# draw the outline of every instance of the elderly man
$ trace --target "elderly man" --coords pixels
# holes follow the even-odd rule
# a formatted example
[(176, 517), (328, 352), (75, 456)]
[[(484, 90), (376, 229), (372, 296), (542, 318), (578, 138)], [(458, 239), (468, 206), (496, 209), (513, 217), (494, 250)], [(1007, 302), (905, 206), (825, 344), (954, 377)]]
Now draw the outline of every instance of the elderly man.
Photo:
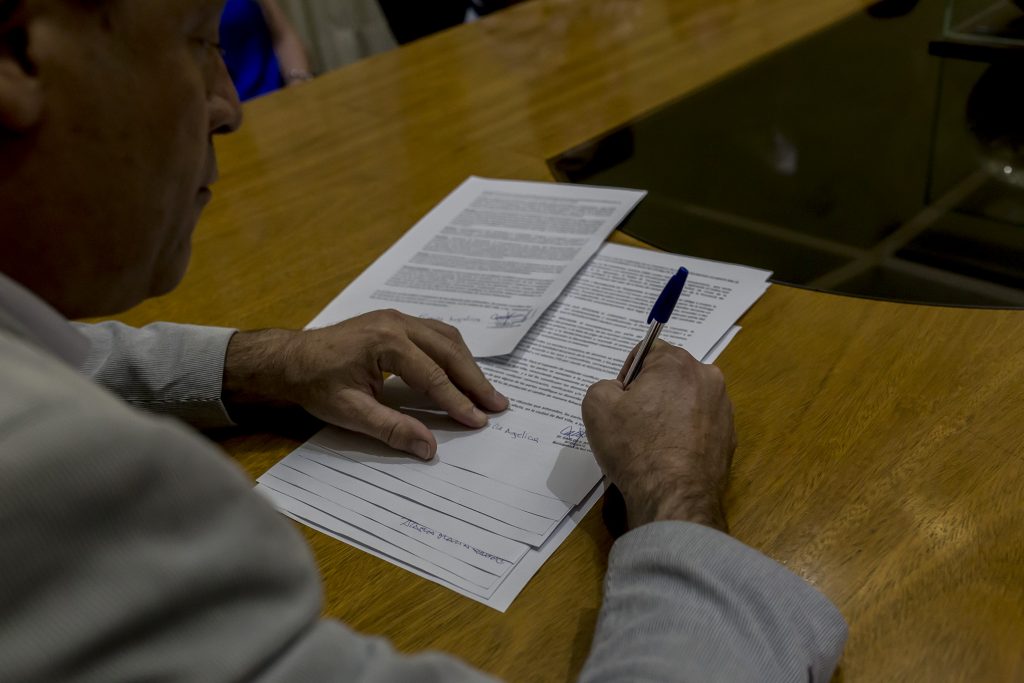
[[(227, 425), (249, 405), (296, 405), (327, 421), (383, 439), (395, 447), (429, 459), (437, 446), (429, 429), (377, 403), (382, 373), (391, 370), (434, 398), (455, 420), (477, 427), (507, 403), (484, 378), (453, 328), (389, 312), (366, 315), (316, 333), (275, 330), (251, 332), (184, 326), (71, 325), (66, 318), (114, 313), (175, 287), (188, 262), (191, 232), (217, 178), (211, 138), (239, 126), (241, 111), (215, 43), (221, 0), (0, 0), (0, 554), (0, 681), (96, 680), (313, 681), (482, 680), (484, 676), (441, 654), (399, 656), (382, 640), (366, 638), (320, 616), (321, 596), (313, 561), (295, 530), (253, 493), (251, 484), (217, 448), (186, 426)], [(662, 344), (628, 392), (618, 381), (601, 382), (588, 395), (583, 411), (595, 452), (626, 501), (632, 528), (613, 548), (604, 605), (583, 680), (827, 680), (845, 639), (845, 623), (827, 600), (785, 569), (727, 536), (722, 502), (733, 446), (732, 411), (720, 373)]]

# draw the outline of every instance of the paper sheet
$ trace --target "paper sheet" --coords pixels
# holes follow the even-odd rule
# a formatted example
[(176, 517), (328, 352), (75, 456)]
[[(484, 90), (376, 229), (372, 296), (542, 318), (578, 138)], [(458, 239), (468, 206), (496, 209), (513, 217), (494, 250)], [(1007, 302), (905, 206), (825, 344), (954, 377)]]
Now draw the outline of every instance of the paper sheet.
[(278, 466), (289, 466), (296, 459), (309, 460), (388, 492), (394, 493), (412, 502), (524, 544), (537, 545), (544, 540), (557, 521), (545, 518), (516, 519), (512, 514), (516, 509), (457, 486), (447, 486), (425, 475), (396, 477), (345, 457), (342, 453), (319, 450), (315, 445), (307, 444), (295, 451), (263, 476), (274, 476)]
[(392, 307), (413, 316), (436, 319), (457, 326), (475, 357), (509, 354), (535, 322), (616, 227), (646, 194), (642, 191), (548, 183), (496, 180), (471, 177), (439, 204), (347, 288), (310, 323), (310, 327), (322, 327), (371, 311)]
[(427, 578), (438, 581), (467, 596), (486, 603), (502, 583), (499, 578), (489, 576), (478, 585), (473, 580), (481, 575), (463, 567), (453, 571), (441, 565), (451, 565), (445, 558), (422, 551), (418, 554), (392, 544), (328, 514), (304, 501), (308, 498), (300, 493), (294, 496), (284, 494), (262, 483), (257, 490), (282, 512), (306, 525)]
[(600, 242), (643, 196), (639, 192), (471, 178), (437, 207), (317, 317), (311, 326), (326, 325), (367, 311), (390, 306), (457, 325), (476, 355), (486, 376), (511, 399), (511, 409), (477, 431), (460, 426), (394, 377), (386, 383), (382, 401), (423, 421), (438, 438), (437, 458), (427, 463), (397, 452), (370, 438), (328, 427), (261, 476), (258, 489), (286, 514), (310, 526), (503, 611), (603, 493), (604, 485), (580, 416), (580, 402), (592, 382), (615, 376), (647, 328), (646, 316), (668, 278), (682, 265), (690, 271), (688, 283), (663, 338), (684, 348), (705, 363), (713, 362), (740, 330), (733, 324), (768, 288), (766, 271)]
[[(342, 523), (361, 530), (389, 547), (399, 549), (418, 559), (413, 561), (427, 566), (445, 570), (475, 592), (486, 592), (496, 587), (501, 579), (512, 568), (513, 562), (490, 556), (495, 571), (487, 571), (474, 562), (468, 562), (456, 553), (437, 548), (435, 543), (425, 543), (406, 532), (419, 533), (423, 540), (444, 543), (451, 538), (451, 548), (465, 550), (463, 556), (472, 555), (472, 548), (457, 537), (441, 534), (426, 526), (411, 524), (398, 531), (372, 519), (354, 514), (347, 508), (320, 497), (308, 495), (308, 491), (275, 477), (266, 477), (260, 485), (282, 495), (289, 501), (301, 501), (309, 516), (323, 514), (330, 524)], [(282, 502), (279, 497), (274, 502)]]
[(740, 326), (732, 326), (729, 330), (712, 348), (701, 361), (706, 364), (714, 364), (727, 347), (735, 338), (742, 329)]
[[(269, 488), (263, 483), (257, 487), (280, 510), (297, 521), (429, 580), (434, 581), (460, 594), (504, 612), (545, 562), (547, 561), (603, 495), (607, 483), (603, 479), (587, 495), (580, 504), (572, 508), (538, 547), (529, 548), (501, 577), (491, 578), (471, 567), (461, 567), (448, 559), (429, 554), (428, 550), (413, 548), (414, 552), (404, 549), (405, 543), (396, 545), (309, 505), (300, 500), (306, 498), (301, 491), (293, 493), (298, 499)], [(732, 326), (701, 360), (706, 363), (712, 363), (739, 331), (740, 327)], [(408, 388), (394, 387), (398, 394), (391, 397), (402, 396)], [(408, 402), (400, 399), (393, 404), (397, 405)], [(298, 452), (310, 447), (304, 445)]]
[(561, 421), (565, 429), (560, 444), (580, 445), (582, 422), (579, 407), (588, 388), (599, 380), (616, 376), (632, 348), (643, 338), (647, 328), (646, 317), (665, 283), (680, 266), (688, 267), (690, 275), (674, 314), (661, 333), (661, 338), (686, 349), (698, 359), (706, 356), (740, 316), (766, 291), (769, 271), (607, 243), (566, 289), (557, 302), (550, 307), (511, 355), (480, 360), (480, 365), (490, 381), (511, 400), (512, 408)]
[[(513, 410), (501, 415), (492, 416), (486, 430), (472, 430), (457, 424), (431, 404), (425, 396), (414, 391), (398, 378), (391, 377), (385, 384), (381, 401), (418, 419), (431, 429), (439, 445), (439, 455), (427, 473), (452, 482), (449, 465), (486, 476), (489, 480), (535, 493), (547, 500), (552, 498), (565, 502), (559, 518), (589, 492), (601, 476), (585, 443), (567, 441), (561, 433), (566, 425), (522, 411)], [(347, 444), (348, 434), (342, 430), (325, 429), (310, 441), (334, 449)], [(419, 468), (422, 462), (409, 456), (402, 456), (399, 461)], [(546, 512), (530, 507), (524, 507), (541, 515)], [(332, 439), (336, 445), (325, 443), (326, 439)], [(516, 457), (508, 458), (510, 452), (516, 453)], [(384, 461), (395, 461), (395, 456)]]

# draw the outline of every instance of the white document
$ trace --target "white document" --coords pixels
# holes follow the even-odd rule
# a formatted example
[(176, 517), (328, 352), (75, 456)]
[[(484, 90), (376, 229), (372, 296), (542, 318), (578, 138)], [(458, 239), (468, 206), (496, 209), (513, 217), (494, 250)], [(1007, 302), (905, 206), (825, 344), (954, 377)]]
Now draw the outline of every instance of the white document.
[(346, 524), (297, 499), (261, 485), (256, 488), (280, 510), (297, 521), (429, 580), (434, 581), (450, 589), (504, 613), (533, 576), (600, 499), (607, 487), (603, 481), (566, 517), (541, 547), (529, 550), (504, 576), (494, 578), (487, 586), (478, 585), (461, 574), (451, 571), (440, 565)]
[[(535, 526), (513, 516), (515, 509), (456, 486), (445, 487), (436, 481), (422, 482), (420, 486), (350, 459), (338, 452), (325, 451), (312, 444), (305, 444), (269, 470), (264, 476), (275, 476), (278, 466), (289, 466), (297, 459), (309, 460), (335, 471), (451, 517), (524, 544), (535, 545), (542, 543), (556, 522), (552, 520), (540, 518)], [(345, 480), (334, 480), (340, 483)]]
[[(513, 563), (526, 551), (525, 545), (472, 525), (454, 517), (396, 495), (389, 490), (381, 489), (333, 470), (313, 461), (296, 457), (270, 475), (261, 476), (261, 481), (270, 477), (288, 482), (332, 503), (406, 535), (414, 535), (420, 533), (416, 528), (405, 523), (442, 530), (449, 536), (462, 540), (468, 545), (456, 544), (446, 545), (440, 540), (438, 548), (469, 564), (474, 564), (471, 554), (498, 558)], [(351, 523), (358, 524), (356, 520), (349, 519)]]
[(556, 498), (571, 507), (579, 503), (601, 478), (602, 474), (588, 449), (559, 444), (559, 433), (564, 425), (546, 420), (536, 420), (530, 414), (519, 411), (512, 411), (504, 415), (492, 417), (486, 430), (512, 441), (513, 458), (507, 452), (493, 451), (482, 451), (475, 446), (476, 439), (463, 437), (446, 441), (445, 463), (539, 495)]
[(602, 474), (589, 448), (580, 414), (581, 400), (591, 383), (616, 376), (630, 351), (647, 332), (646, 317), (669, 277), (684, 265), (691, 274), (663, 338), (712, 363), (739, 331), (733, 324), (767, 289), (768, 271), (601, 243), (644, 194), (639, 192), (471, 178), (439, 205), (325, 309), (310, 326), (322, 326), (371, 310), (390, 307), (457, 325), (481, 363), (484, 373), (511, 401), (511, 409), (476, 431), (457, 424), (397, 379), (386, 381), (382, 401), (423, 421), (438, 438), (437, 458), (427, 463), (395, 451), (371, 438), (328, 427), (261, 476), (258, 489), (285, 513), (302, 522), (503, 611), (603, 493)]
[[(428, 546), (409, 544), (405, 538), (395, 544), (382, 537), (365, 531), (308, 503), (309, 494), (301, 489), (292, 489), (288, 495), (266, 485), (274, 485), (271, 469), (257, 488), (280, 510), (297, 521), (429, 580), (439, 583), (462, 595), (504, 612), (540, 568), (552, 555), (598, 501), (605, 491), (606, 484), (603, 479), (581, 503), (573, 508), (538, 547), (528, 549), (516, 563), (500, 575), (493, 575), (439, 554)], [(733, 325), (701, 360), (706, 363), (712, 363), (741, 329)], [(392, 397), (393, 405), (403, 405), (411, 395), (406, 387), (392, 385), (392, 391), (399, 392), (399, 398)], [(284, 460), (311, 449), (307, 444)]]
[[(450, 565), (450, 561), (441, 556), (422, 551), (418, 554), (392, 544), (345, 522), (305, 502), (308, 497), (300, 493), (295, 498), (263, 484), (255, 489), (282, 512), (308, 526), (404, 568), (453, 588), (463, 594), (484, 602), (495, 592), (500, 584), (500, 578), (462, 568), (453, 571), (441, 565)], [(478, 577), (484, 577), (479, 585), (472, 580)]]
[[(379, 542), (408, 553), (417, 558), (416, 562), (451, 573), (461, 584), (471, 586), (470, 590), (485, 594), (497, 587), (501, 577), (511, 569), (512, 563), (499, 558), (493, 558), (493, 567), (500, 572), (482, 570), (477, 563), (468, 563), (443, 550), (439, 550), (431, 543), (424, 543), (373, 521), (353, 514), (348, 509), (316, 496), (311, 496), (304, 490), (276, 477), (267, 477), (259, 485), (263, 491), (269, 490), (281, 495), (272, 498), (275, 503), (283, 502), (287, 508), (300, 509), (293, 504), (301, 502), (303, 510), (308, 517), (317, 518), (329, 525), (348, 525), (350, 534), (356, 529)], [(407, 531), (423, 530), (422, 538), (429, 541), (447, 542), (440, 539), (440, 535), (427, 527), (410, 524)], [(463, 548), (461, 541), (453, 540), (451, 544), (453, 548)], [(313, 514), (310, 509), (318, 511)]]
[(511, 355), (480, 360), (480, 365), (488, 379), (511, 400), (512, 408), (561, 421), (563, 427), (558, 444), (585, 448), (580, 406), (587, 389), (596, 381), (616, 377), (633, 347), (641, 341), (647, 330), (647, 316), (665, 284), (681, 265), (686, 267), (690, 274), (671, 320), (662, 330), (661, 338), (686, 349), (697, 358), (704, 358), (743, 313), (766, 291), (769, 271), (607, 243), (579, 274), (530, 331)]
[(712, 348), (701, 361), (705, 364), (714, 364), (727, 347), (735, 338), (742, 329), (740, 326), (732, 326), (729, 330)]
[[(543, 499), (522, 508), (558, 520), (583, 499), (600, 479), (601, 474), (585, 443), (567, 442), (561, 433), (566, 425), (523, 411), (513, 410), (501, 415), (493, 415), (484, 430), (473, 430), (456, 423), (430, 403), (429, 399), (412, 389), (398, 378), (392, 377), (385, 384), (380, 401), (420, 420), (433, 432), (439, 446), (437, 458), (426, 467), (416, 458), (388, 452), (383, 462), (399, 462), (441, 479), (478, 491), (477, 487), (453, 480), (452, 466), (485, 476), (488, 480), (537, 494)], [(346, 431), (326, 428), (311, 439), (312, 443), (334, 450), (357, 448)], [(359, 445), (370, 455), (381, 455), (380, 447)], [(479, 491), (502, 500), (501, 494)], [(551, 506), (552, 498), (561, 501), (561, 505)], [(513, 504), (524, 502), (520, 493)]]
[(322, 327), (371, 311), (392, 307), (410, 315), (440, 320), (458, 327), (474, 356), (485, 357), (509, 354), (577, 272), (645, 195), (643, 191), (549, 183), (495, 180), (471, 177), (440, 203), (348, 287), (311, 322), (309, 327)]
[[(548, 422), (546, 440), (512, 439), (504, 433), (493, 428), (494, 420), (485, 428), (478, 430), (465, 429), (446, 416), (430, 416), (434, 419), (424, 420), (434, 433), (439, 446), (435, 458), (426, 462), (395, 450), (374, 439), (331, 427), (326, 428), (310, 439), (309, 444), (342, 455), (348, 459), (416, 485), (426, 477), (431, 480), (430, 487), (439, 480), (543, 518), (559, 520), (595, 485), (602, 473), (595, 468), (582, 468), (563, 449), (553, 444), (554, 430)], [(527, 430), (539, 432), (536, 417), (518, 414), (498, 417), (502, 424), (515, 425), (519, 435)], [(574, 481), (582, 472), (589, 480), (589, 485), (575, 497), (566, 496), (578, 485)], [(593, 460), (587, 452), (578, 451), (579, 460)], [(406, 477), (409, 472), (422, 475), (414, 480)], [(411, 412), (415, 418), (424, 419), (423, 413)], [(486, 476), (491, 471), (498, 476)]]

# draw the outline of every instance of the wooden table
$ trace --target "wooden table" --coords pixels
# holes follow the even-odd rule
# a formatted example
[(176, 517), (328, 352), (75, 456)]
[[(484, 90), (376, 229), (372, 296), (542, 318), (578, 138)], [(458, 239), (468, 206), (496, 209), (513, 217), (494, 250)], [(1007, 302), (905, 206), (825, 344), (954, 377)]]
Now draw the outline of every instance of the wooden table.
[[(744, 331), (721, 359), (737, 409), (740, 443), (727, 503), (735, 536), (780, 561), (825, 592), (846, 615), (852, 630), (838, 678), (848, 681), (911, 680), (1024, 680), (1024, 312), (894, 305), (777, 286), (743, 319)], [(468, 175), (550, 180), (545, 160), (862, 8), (855, 0), (534, 0), (506, 12), (380, 56), (247, 105), (244, 130), (218, 143), (223, 177), (196, 233), (193, 265), (181, 289), (121, 316), (135, 325), (160, 319), (246, 327), (302, 326), (413, 223)], [(587, 654), (600, 601), (600, 583), (611, 541), (595, 511), (582, 524), (503, 615), (319, 534), (306, 531), (326, 581), (327, 612), (361, 631), (389, 636), (402, 650), (443, 649), (510, 680), (569, 680), (579, 670)], [(298, 444), (285, 437), (261, 434), (225, 438), (224, 447), (255, 477)]]

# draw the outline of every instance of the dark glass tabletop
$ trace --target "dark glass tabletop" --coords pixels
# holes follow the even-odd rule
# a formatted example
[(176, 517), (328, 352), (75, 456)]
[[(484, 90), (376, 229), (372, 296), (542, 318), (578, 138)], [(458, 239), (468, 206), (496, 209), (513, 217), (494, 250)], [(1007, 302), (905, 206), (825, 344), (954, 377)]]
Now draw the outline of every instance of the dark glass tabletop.
[[(662, 249), (774, 270), (776, 281), (830, 291), (905, 301), (963, 305), (1024, 306), (1024, 63), (1014, 46), (980, 44), (982, 51), (944, 39), (944, 0), (888, 0), (602, 137), (550, 160), (557, 178), (569, 182), (642, 188), (651, 193), (623, 227), (625, 232)], [(1024, 15), (1006, 0), (986, 1), (1011, 8), (1011, 22)]]

